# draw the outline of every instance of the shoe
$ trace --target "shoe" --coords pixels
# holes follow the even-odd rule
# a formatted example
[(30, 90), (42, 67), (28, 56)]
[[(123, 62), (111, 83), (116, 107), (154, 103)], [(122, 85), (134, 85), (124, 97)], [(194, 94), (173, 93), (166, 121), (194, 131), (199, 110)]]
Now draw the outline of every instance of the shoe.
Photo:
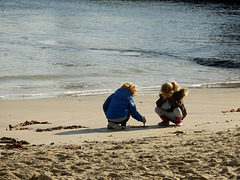
[(169, 126), (169, 119), (164, 115), (160, 115), (160, 117), (162, 120), (163, 121), (157, 124), (160, 126)]
[(161, 122), (160, 123), (159, 121), (158, 126), (169, 126), (169, 122), (163, 121)]
[(177, 126), (183, 126), (182, 121), (179, 121), (174, 124)]
[(182, 118), (184, 117), (180, 116), (182, 117), (177, 117), (177, 119), (175, 123), (176, 126), (182, 126), (183, 125), (182, 122)]
[(109, 123), (107, 126), (107, 129), (112, 129), (114, 128), (110, 127)]
[(124, 129), (123, 128), (121, 125), (113, 123), (114, 122), (109, 122), (108, 127), (108, 129), (120, 130)]

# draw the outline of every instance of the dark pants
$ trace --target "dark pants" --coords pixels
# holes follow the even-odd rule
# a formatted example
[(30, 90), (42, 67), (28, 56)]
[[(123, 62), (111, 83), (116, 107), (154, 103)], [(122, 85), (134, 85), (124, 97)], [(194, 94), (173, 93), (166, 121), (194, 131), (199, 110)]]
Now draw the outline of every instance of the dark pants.
[(125, 126), (126, 128), (126, 123), (127, 123), (130, 117), (130, 113), (126, 118), (126, 119), (120, 122), (115, 122), (107, 120), (110, 122), (117, 124), (121, 124), (121, 126)]

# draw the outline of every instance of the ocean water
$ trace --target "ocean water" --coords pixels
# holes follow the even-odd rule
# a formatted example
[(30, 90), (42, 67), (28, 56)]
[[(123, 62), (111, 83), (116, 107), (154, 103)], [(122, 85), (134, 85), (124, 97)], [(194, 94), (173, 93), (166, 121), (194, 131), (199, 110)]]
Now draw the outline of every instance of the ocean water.
[(240, 5), (205, 3), (190, 3), (178, 1), (166, 1), (108, 0), (0, 0), (0, 99), (17, 99), (90, 95), (111, 93), (124, 82), (129, 81), (138, 85), (140, 93), (158, 92), (163, 82), (175, 80), (180, 86), (189, 87), (240, 87)]

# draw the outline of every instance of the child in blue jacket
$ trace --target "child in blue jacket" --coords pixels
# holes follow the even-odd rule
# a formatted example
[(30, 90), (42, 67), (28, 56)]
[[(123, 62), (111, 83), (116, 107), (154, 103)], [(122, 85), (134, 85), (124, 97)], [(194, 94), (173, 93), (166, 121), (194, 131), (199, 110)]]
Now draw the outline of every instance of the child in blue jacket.
[(109, 124), (108, 123), (108, 128), (111, 129), (121, 130), (126, 128), (126, 124), (131, 116), (138, 121), (143, 122), (145, 125), (146, 121), (146, 120), (144, 116), (143, 116), (137, 111), (136, 106), (132, 97), (137, 95), (137, 87), (133, 84), (129, 82), (125, 82), (127, 83), (122, 84), (120, 88), (118, 89), (112, 94), (107, 98), (103, 105), (103, 109)]

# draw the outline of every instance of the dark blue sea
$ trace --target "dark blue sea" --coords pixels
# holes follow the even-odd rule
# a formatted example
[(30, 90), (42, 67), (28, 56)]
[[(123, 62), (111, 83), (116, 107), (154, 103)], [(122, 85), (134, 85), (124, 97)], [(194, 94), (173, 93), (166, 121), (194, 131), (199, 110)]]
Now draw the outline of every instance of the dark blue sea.
[(231, 4), (171, 1), (132, 0), (0, 0), (0, 99), (17, 99), (74, 96), (93, 95), (111, 93), (124, 82), (129, 81), (139, 85), (139, 93), (147, 93), (158, 92), (162, 82), (175, 80), (180, 86), (189, 87), (240, 87), (240, 6)]

